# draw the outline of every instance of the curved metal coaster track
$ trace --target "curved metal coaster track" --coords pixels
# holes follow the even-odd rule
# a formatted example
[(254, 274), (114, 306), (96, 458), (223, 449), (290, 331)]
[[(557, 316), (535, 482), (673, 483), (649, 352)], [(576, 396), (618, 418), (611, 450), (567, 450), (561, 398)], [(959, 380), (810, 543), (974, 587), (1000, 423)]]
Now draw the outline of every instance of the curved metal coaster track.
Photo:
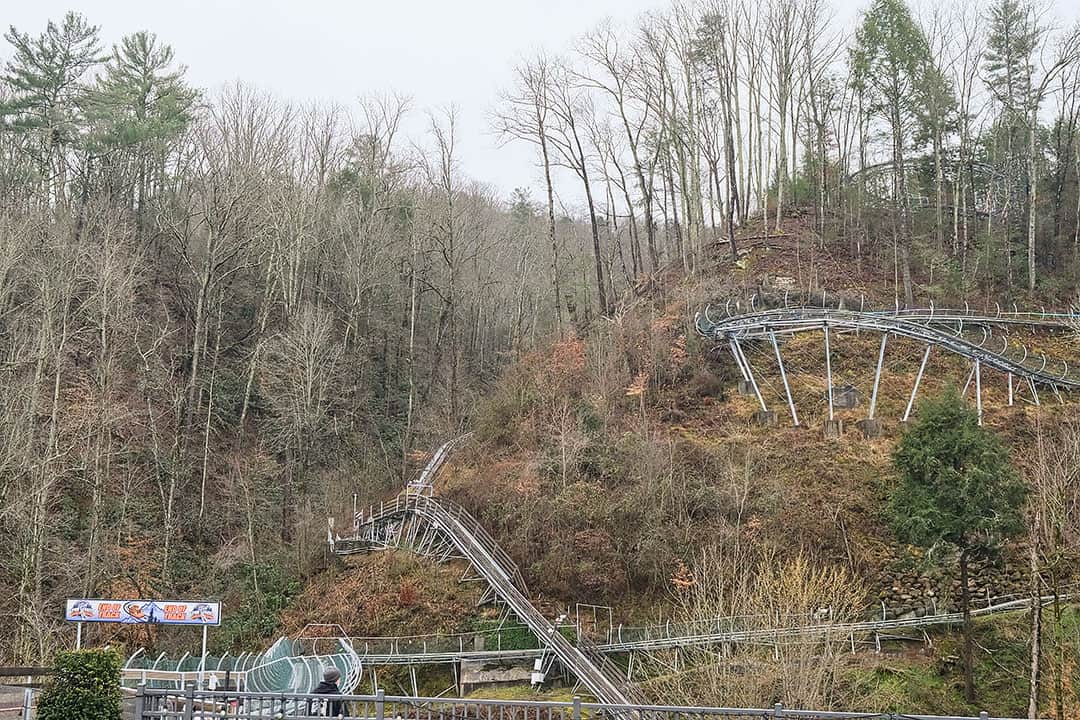
[(465, 559), (489, 588), (484, 598), (504, 603), (599, 700), (614, 704), (627, 704), (636, 700), (636, 694), (617, 667), (602, 653), (587, 646), (573, 644), (529, 600), (525, 583), (519, 570), (502, 548), (464, 508), (432, 494), (432, 480), (455, 440), (439, 448), (420, 476), (426, 479), (422, 492), (412, 491), (412, 486), (392, 501), (371, 509), (363, 519), (358, 518), (353, 538), (330, 538), (333, 552), (342, 555), (389, 547), (406, 547), (418, 553), (443, 559), (458, 558)]

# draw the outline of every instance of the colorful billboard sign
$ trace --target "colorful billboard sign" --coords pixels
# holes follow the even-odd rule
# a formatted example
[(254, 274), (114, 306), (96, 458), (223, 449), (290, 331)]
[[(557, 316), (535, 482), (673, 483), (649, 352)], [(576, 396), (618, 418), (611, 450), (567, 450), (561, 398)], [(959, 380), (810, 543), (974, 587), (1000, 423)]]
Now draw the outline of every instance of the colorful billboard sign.
[(103, 622), (129, 624), (158, 624), (215, 626), (220, 624), (220, 603), (165, 600), (157, 601), (145, 600), (95, 599), (68, 599), (66, 606), (66, 620), (72, 622)]

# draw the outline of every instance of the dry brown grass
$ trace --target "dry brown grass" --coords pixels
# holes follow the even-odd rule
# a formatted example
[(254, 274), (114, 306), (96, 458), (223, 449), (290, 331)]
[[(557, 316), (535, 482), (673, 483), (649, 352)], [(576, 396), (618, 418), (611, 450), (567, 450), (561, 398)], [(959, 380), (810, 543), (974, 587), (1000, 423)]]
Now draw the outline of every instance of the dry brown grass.
[(459, 562), (439, 565), (405, 552), (387, 551), (345, 560), (343, 564), (319, 575), (307, 586), (281, 618), (284, 634), (295, 634), (311, 623), (337, 624), (353, 635), (368, 636), (422, 634), (463, 630), (475, 613), (480, 590), (478, 584), (459, 584), (463, 569)]

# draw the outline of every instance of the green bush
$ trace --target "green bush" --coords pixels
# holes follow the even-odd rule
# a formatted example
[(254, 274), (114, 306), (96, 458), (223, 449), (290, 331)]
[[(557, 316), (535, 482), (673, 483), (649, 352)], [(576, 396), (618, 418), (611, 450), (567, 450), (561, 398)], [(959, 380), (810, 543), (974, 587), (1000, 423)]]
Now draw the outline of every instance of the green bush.
[(480, 402), (475, 422), (475, 434), (481, 442), (500, 448), (511, 448), (519, 442), (523, 424), (528, 413), (532, 409), (533, 398), (526, 379), (521, 371), (511, 371), (504, 376), (494, 390)]
[(277, 565), (269, 563), (261, 563), (255, 568), (258, 581), (257, 588), (253, 578), (250, 563), (238, 566), (232, 580), (241, 589), (237, 596), (230, 596), (230, 608), (236, 608), (226, 615), (216, 636), (215, 646), (233, 651), (263, 644), (270, 639), (277, 630), (281, 614), (301, 591), (301, 583)]
[(55, 677), (42, 694), (38, 704), (37, 717), (41, 720), (121, 720), (121, 710), (120, 669), (122, 660), (116, 652), (111, 650), (84, 650), (59, 653), (54, 660)]

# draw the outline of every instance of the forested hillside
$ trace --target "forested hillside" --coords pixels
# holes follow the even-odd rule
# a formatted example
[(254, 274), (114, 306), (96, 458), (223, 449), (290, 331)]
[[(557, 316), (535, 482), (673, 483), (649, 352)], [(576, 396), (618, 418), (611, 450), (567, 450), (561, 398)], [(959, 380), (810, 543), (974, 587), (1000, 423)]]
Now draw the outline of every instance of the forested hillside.
[[(301, 579), (323, 564), (326, 514), (343, 509), (354, 492), (378, 499), (415, 469), (416, 452), (480, 424), (484, 441), (502, 448), (519, 428), (479, 399), (508, 363), (536, 351), (574, 354), (586, 338), (604, 338), (631, 377), (708, 381), (700, 347), (632, 347), (618, 320), (650, 293), (673, 303), (657, 342), (677, 337), (707, 294), (689, 289), (753, 286), (763, 278), (735, 270), (745, 249), (765, 236), (783, 237), (792, 252), (781, 273), (795, 288), (819, 291), (825, 282), (895, 302), (1065, 304), (1076, 299), (1080, 252), (1080, 35), (1017, 0), (937, 7), (920, 16), (900, 0), (875, 0), (849, 36), (830, 24), (830, 8), (819, 0), (679, 3), (626, 24), (587, 29), (571, 50), (525, 60), (491, 108), (426, 108), (402, 95), (366, 97), (349, 105), (297, 104), (244, 84), (195, 89), (164, 28), (139, 29), (107, 48), (92, 17), (71, 13), (43, 28), (10, 28), (0, 51), (0, 275), (0, 514), (1, 656), (34, 664), (70, 642), (59, 609), (68, 596), (213, 594), (236, 609), (219, 640), (223, 645), (268, 636)], [(489, 188), (461, 166), (458, 116), (490, 111), (492, 130), (508, 142), (532, 143), (542, 183), (533, 189)], [(657, 565), (588, 577), (553, 569), (553, 585), (569, 579), (601, 595), (642, 577), (661, 583), (671, 575), (662, 537), (653, 536)], [(583, 419), (553, 400), (548, 420), (572, 431)], [(425, 117), (427, 133), (406, 138), (401, 124), (407, 116)], [(551, 388), (575, 379), (552, 375)]]

